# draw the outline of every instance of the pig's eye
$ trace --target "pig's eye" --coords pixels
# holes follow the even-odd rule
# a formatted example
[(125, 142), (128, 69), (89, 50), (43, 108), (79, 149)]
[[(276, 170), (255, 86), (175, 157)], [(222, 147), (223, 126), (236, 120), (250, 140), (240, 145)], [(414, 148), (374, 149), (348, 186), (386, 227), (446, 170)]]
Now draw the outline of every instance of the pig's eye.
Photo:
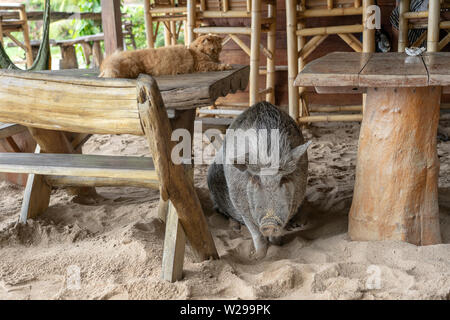
[(252, 175), (251, 178), (251, 182), (255, 185), (259, 186), (261, 181), (260, 182), (260, 177), (256, 175)]
[(283, 176), (280, 181), (280, 186), (290, 182), (290, 179), (288, 177), (284, 176)]

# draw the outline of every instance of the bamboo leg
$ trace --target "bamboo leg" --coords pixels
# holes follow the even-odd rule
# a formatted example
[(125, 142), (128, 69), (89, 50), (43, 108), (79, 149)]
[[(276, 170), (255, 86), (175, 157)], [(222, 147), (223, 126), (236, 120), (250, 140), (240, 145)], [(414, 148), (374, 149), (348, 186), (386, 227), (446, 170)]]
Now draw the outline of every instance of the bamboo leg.
[(437, 52), (439, 47), (439, 36), (440, 30), (439, 26), (440, 20), (440, 4), (438, 0), (434, 1), (430, 1), (429, 4), (428, 23), (427, 46), (427, 52)]
[(148, 48), (154, 48), (154, 39), (153, 35), (154, 35), (152, 18), (150, 10), (150, 0), (144, 0), (144, 13), (146, 30), (146, 34), (147, 44)]
[(187, 35), (186, 44), (189, 45), (194, 41), (194, 29), (196, 26), (196, 0), (187, 0)]
[(0, 44), (4, 45), (3, 40), (3, 28), (2, 23), (2, 19), (0, 16)]
[(286, 23), (287, 41), (288, 69), (288, 81), (289, 103), (289, 113), (291, 117), (297, 121), (299, 114), (299, 93), (298, 89), (294, 85), (294, 81), (298, 74), (298, 55), (297, 42), (296, 29), (297, 23), (296, 12), (296, 0), (286, 0)]
[(410, 0), (402, 0), (399, 4), (399, 24), (398, 45), (398, 52), (404, 52), (405, 49), (408, 45), (408, 20), (403, 17), (405, 16), (403, 16), (405, 12), (409, 12), (410, 8)]
[[(27, 180), (26, 187), (24, 193), (21, 211), (19, 219), (19, 223), (26, 223), (28, 218), (35, 218), (39, 215), (43, 213), (47, 210), (49, 204), (51, 192), (51, 187), (46, 181), (44, 175), (29, 174)], [(36, 148), (35, 153), (39, 153), (40, 149), (39, 144)]]
[(368, 19), (367, 12), (367, 8), (370, 6), (374, 5), (374, 0), (363, 0), (363, 27), (364, 25), (363, 34), (363, 52), (367, 53), (374, 52), (375, 50), (375, 29), (369, 29), (367, 25), (367, 17)]
[(164, 46), (170, 46), (171, 44), (171, 38), (170, 27), (170, 23), (165, 22), (163, 23), (164, 31)]
[(171, 45), (176, 45), (177, 43), (177, 34), (176, 25), (175, 21), (171, 21), (170, 23), (171, 39)]
[(273, 23), (271, 23), (269, 31), (267, 35), (267, 42), (268, 50), (272, 53), (272, 58), (268, 57), (267, 61), (266, 88), (271, 88), (272, 90), (266, 94), (266, 101), (267, 101), (273, 104), (275, 103), (275, 79), (276, 75), (275, 70), (275, 61), (276, 53), (275, 55), (276, 47), (276, 4), (269, 4), (268, 9), (268, 17), (274, 19)]
[(162, 261), (162, 278), (167, 281), (174, 282), (182, 279), (184, 257), (185, 251), (186, 237), (182, 226), (179, 221), (177, 213), (174, 207), (170, 201), (168, 201), (168, 210), (164, 243), (164, 247)]
[(352, 240), (401, 240), (417, 245), (428, 245), (441, 243), (438, 201), (438, 184), (439, 162), (437, 155), (436, 137), (438, 124), (441, 92), (441, 87), (423, 87), (421, 88), (369, 88), (367, 92), (367, 101), (365, 115), (362, 122), (358, 149), (354, 195), (349, 217), (349, 234)]
[(252, 105), (256, 103), (260, 100), (259, 93), (259, 64), (260, 52), (261, 30), (261, 0), (252, 0), (251, 19), (251, 46), (250, 69), (249, 92), (249, 104)]
[[(374, 0), (363, 0), (363, 24), (364, 28), (363, 35), (363, 48), (362, 48), (364, 53), (368, 53), (375, 52), (375, 29), (368, 29), (367, 26), (367, 10), (368, 6), (370, 6), (374, 4)], [(364, 115), (364, 113), (366, 102), (367, 97), (365, 93), (362, 96), (362, 103), (363, 109), (362, 111)]]

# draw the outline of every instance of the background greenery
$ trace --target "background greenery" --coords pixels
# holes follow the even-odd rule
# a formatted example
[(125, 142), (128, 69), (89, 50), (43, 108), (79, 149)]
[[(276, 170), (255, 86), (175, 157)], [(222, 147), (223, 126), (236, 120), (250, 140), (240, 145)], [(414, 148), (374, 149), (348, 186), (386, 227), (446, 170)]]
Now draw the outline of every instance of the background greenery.
[[(50, 39), (59, 40), (73, 39), (82, 36), (98, 34), (102, 32), (101, 20), (63, 20), (51, 23), (50, 32)], [(146, 41), (143, 4), (139, 2), (135, 5), (122, 5), (123, 20), (127, 20), (132, 22), (133, 27), (132, 31), (135, 38), (137, 49), (141, 49), (147, 46)], [(51, 11), (78, 12), (101, 12), (101, 0), (51, 0)], [(5, 37), (5, 47), (12, 60), (16, 62), (23, 62), (25, 56), (23, 50), (16, 47), (6, 47), (11, 41)], [(38, 40), (42, 38), (42, 21), (29, 22), (30, 36), (32, 40)], [(26, 5), (27, 11), (42, 11), (44, 8), (44, 0), (27, 0)], [(53, 63), (57, 65), (61, 56), (59, 47), (52, 46), (51, 50)], [(164, 46), (164, 35), (163, 28), (161, 25), (155, 43), (156, 47)], [(87, 67), (84, 62), (81, 46), (77, 44), (77, 55), (80, 67)], [(179, 43), (184, 43), (184, 33), (180, 31), (180, 36)], [(22, 41), (23, 37), (21, 33), (16, 33), (15, 36)], [(133, 49), (130, 41), (127, 41), (127, 49)]]

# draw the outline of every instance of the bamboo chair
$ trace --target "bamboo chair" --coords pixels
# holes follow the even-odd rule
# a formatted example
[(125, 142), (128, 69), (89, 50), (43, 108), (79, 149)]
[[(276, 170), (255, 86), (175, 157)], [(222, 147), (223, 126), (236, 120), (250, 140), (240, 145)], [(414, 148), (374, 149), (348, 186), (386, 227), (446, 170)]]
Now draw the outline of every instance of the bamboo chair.
[[(223, 42), (234, 41), (250, 58), (249, 102), (233, 104), (227, 104), (231, 106), (247, 107), (264, 99), (274, 104), (275, 74), (276, 4), (276, 0), (201, 0), (197, 11), (195, 0), (187, 0), (188, 5), (187, 42), (188, 44), (192, 42), (196, 34), (212, 34), (227, 35)], [(247, 26), (208, 26), (208, 20), (217, 19), (224, 21), (224, 19), (236, 19), (243, 20)], [(266, 87), (260, 91), (258, 82), (260, 74), (266, 75)], [(261, 52), (267, 57), (267, 68), (260, 68), (260, 55)], [(261, 33), (267, 33), (267, 48), (263, 47), (261, 43)], [(242, 36), (250, 37), (251, 46), (249, 48), (246, 43), (242, 40)], [(263, 7), (265, 7), (267, 12), (267, 16), (263, 17)], [(202, 20), (202, 26), (196, 27), (199, 20)]]
[[(428, 11), (414, 12), (409, 12), (411, 0), (401, 0), (399, 6), (399, 25), (398, 48), (398, 52), (404, 52), (405, 48), (409, 46), (419, 46), (423, 41), (427, 40), (427, 52), (434, 52), (441, 51), (450, 41), (450, 21), (442, 21), (440, 17), (441, 10), (446, 10), (450, 9), (450, 0), (430, 0)], [(425, 28), (428, 30), (422, 36), (417, 39), (415, 43), (410, 44), (408, 40), (408, 32), (410, 28), (421, 29)], [(443, 39), (439, 39), (440, 30), (445, 29), (448, 33)], [(416, 22), (412, 22), (413, 18)]]
[[(330, 35), (337, 35), (351, 47), (355, 52), (375, 52), (375, 29), (371, 30), (365, 27), (366, 8), (374, 4), (374, 0), (286, 0), (288, 59), (289, 114), (300, 123), (307, 123), (325, 121), (361, 121), (363, 114), (323, 115), (310, 115), (311, 111), (321, 112), (362, 111), (362, 106), (318, 107), (308, 106), (305, 86), (298, 88), (293, 85), (297, 74), (305, 67), (305, 59)], [(327, 26), (312, 28), (307, 28), (307, 22), (315, 18), (330, 17), (344, 17), (357, 15), (362, 17), (361, 24)], [(353, 33), (363, 33), (363, 39), (362, 44)]]
[[(129, 133), (132, 126), (139, 129), (135, 134), (146, 135), (154, 159), (148, 157), (130, 157), (65, 154), (40, 153), (39, 144), (35, 153), (0, 153), (0, 172), (29, 173), (19, 222), (26, 222), (27, 218), (34, 217), (48, 208), (52, 186), (88, 187), (101, 186), (133, 186), (159, 189), (164, 200), (168, 202), (168, 215), (166, 221), (166, 233), (164, 245), (162, 278), (171, 282), (181, 279), (186, 235), (198, 260), (207, 260), (211, 258), (218, 258), (217, 252), (193, 184), (182, 164), (176, 166), (170, 158), (171, 150), (174, 145), (170, 140), (172, 129), (161, 95), (155, 80), (148, 75), (141, 75), (137, 81), (137, 95), (136, 118), (127, 118), (123, 115), (127, 108), (115, 108), (114, 114), (110, 114), (110, 120), (102, 123), (92, 121), (93, 113), (80, 113), (69, 123), (55, 119), (55, 114), (49, 113), (46, 105), (37, 103), (35, 107), (36, 113), (42, 116), (30, 117), (35, 120), (27, 122), (28, 128), (39, 141), (51, 141), (67, 145), (67, 136), (61, 131), (48, 130), (47, 128), (74, 132), (93, 133), (113, 127), (116, 134)], [(15, 114), (9, 110), (9, 117), (19, 119), (20, 113)]]
[[(410, 12), (410, 0), (401, 0), (399, 7), (399, 25), (398, 48), (398, 52), (404, 52), (405, 48), (409, 46), (418, 46), (426, 40), (427, 42), (427, 52), (440, 52), (450, 41), (450, 21), (443, 21), (441, 18), (441, 12), (450, 10), (450, 0), (441, 0), (437, 1), (430, 0), (428, 11), (414, 12)], [(427, 29), (427, 32), (424, 32), (414, 43), (410, 44), (408, 40), (408, 30), (412, 28), (421, 29)], [(450, 103), (441, 103), (441, 109), (450, 109)], [(447, 30), (447, 35), (440, 40), (440, 30)], [(446, 93), (450, 90), (444, 88), (444, 93)], [(410, 21), (414, 18), (414, 22)]]
[[(165, 46), (172, 45), (176, 45), (178, 40), (182, 25), (186, 23), (187, 15), (187, 0), (144, 0), (144, 6), (146, 30), (147, 42), (149, 48), (154, 48), (155, 41), (158, 34), (158, 31), (161, 24), (164, 26), (164, 32)], [(156, 22), (156, 27), (152, 24)]]
[[(18, 18), (14, 18), (2, 19), (0, 14), (0, 41), (3, 45), (4, 36), (5, 36), (12, 40), (17, 46), (21, 48), (25, 51), (26, 59), (26, 63), (27, 67), (31, 67), (33, 63), (33, 59), (32, 48), (30, 42), (28, 22), (27, 16), (24, 4), (0, 4), (0, 10), (5, 11), (16, 11), (18, 14)], [(22, 32), (24, 40), (23, 43), (20, 41), (12, 34), (14, 32)]]

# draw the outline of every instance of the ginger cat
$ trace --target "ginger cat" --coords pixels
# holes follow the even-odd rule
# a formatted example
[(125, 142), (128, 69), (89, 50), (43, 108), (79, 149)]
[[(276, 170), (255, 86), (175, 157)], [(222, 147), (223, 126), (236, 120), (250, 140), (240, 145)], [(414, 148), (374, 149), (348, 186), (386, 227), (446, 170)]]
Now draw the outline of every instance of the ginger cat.
[(154, 76), (183, 74), (197, 72), (218, 71), (229, 70), (233, 68), (229, 65), (220, 63), (219, 56), (222, 49), (222, 40), (219, 36), (204, 35), (199, 37), (188, 47), (181, 45), (171, 46), (154, 49), (146, 49), (133, 51), (117, 52), (105, 59), (100, 68), (101, 73), (98, 77), (113, 78), (136, 78), (142, 73), (148, 74)]

